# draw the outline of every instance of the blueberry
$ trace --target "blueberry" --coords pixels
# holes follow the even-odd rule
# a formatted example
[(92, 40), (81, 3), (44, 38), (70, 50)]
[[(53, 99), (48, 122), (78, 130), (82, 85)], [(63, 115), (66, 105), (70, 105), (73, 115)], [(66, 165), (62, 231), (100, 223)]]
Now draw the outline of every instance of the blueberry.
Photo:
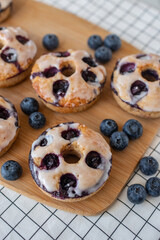
[(10, 160), (6, 162), (2, 165), (1, 170), (1, 174), (4, 179), (11, 181), (17, 180), (22, 174), (22, 169), (21, 165), (17, 162), (12, 160)]
[(101, 157), (99, 153), (95, 151), (90, 151), (87, 155), (85, 161), (88, 166), (92, 168), (97, 169), (102, 162), (102, 161)]
[(111, 34), (107, 36), (104, 40), (104, 45), (109, 48), (113, 51), (114, 51), (118, 50), (121, 46), (121, 41), (119, 37), (115, 34)]
[(120, 68), (120, 74), (125, 75), (126, 73), (130, 73), (134, 72), (136, 68), (136, 64), (132, 62), (128, 62), (123, 64), (122, 64)]
[(57, 48), (59, 44), (59, 42), (58, 37), (54, 34), (46, 34), (43, 38), (43, 46), (49, 51), (51, 51)]
[(88, 40), (88, 44), (91, 49), (95, 49), (94, 50), (103, 45), (103, 41), (102, 38), (98, 35), (91, 35)]
[(0, 106), (0, 119), (2, 119), (7, 120), (10, 116), (10, 115), (7, 109), (2, 106)]
[(129, 120), (125, 123), (123, 127), (123, 131), (126, 133), (129, 138), (129, 139), (133, 140), (137, 139), (141, 137), (143, 133), (143, 128), (142, 124), (138, 121), (134, 119), (131, 119)]
[(156, 173), (158, 169), (159, 165), (156, 159), (150, 156), (146, 157), (145, 157), (141, 159), (139, 164), (139, 168), (143, 174), (147, 175), (151, 175)]
[(46, 121), (46, 119), (44, 115), (42, 113), (38, 112), (36, 112), (32, 113), (29, 117), (29, 123), (32, 128), (37, 129), (41, 128), (45, 125)]
[(67, 174), (62, 175), (60, 179), (60, 185), (62, 189), (67, 191), (70, 187), (75, 188), (77, 184), (77, 180), (75, 176), (74, 175), (70, 173), (65, 173)]
[(120, 151), (124, 149), (128, 146), (129, 142), (128, 136), (123, 132), (121, 131), (122, 132), (116, 131), (118, 132), (115, 132), (111, 135), (110, 140), (110, 144), (113, 149), (118, 150)]
[(146, 183), (146, 187), (145, 185), (147, 193), (151, 196), (156, 197), (160, 196), (160, 178), (156, 177), (151, 177), (153, 178), (149, 178)]
[(53, 153), (49, 153), (51, 154), (48, 154), (43, 158), (41, 162), (40, 169), (44, 169), (49, 170), (55, 168), (57, 168), (59, 165), (60, 164), (58, 156)]
[(20, 35), (16, 35), (16, 37), (17, 41), (18, 41), (23, 45), (25, 45), (29, 40), (29, 39), (25, 37)]
[(34, 112), (37, 112), (39, 109), (39, 104), (37, 100), (33, 98), (29, 97), (27, 97), (23, 99), (20, 104), (21, 109), (25, 114), (29, 115)]
[(95, 52), (95, 57), (97, 61), (101, 63), (105, 63), (109, 61), (112, 57), (112, 51), (108, 48), (104, 46), (102, 46), (98, 48)]
[(139, 95), (143, 92), (148, 92), (148, 89), (145, 83), (139, 80), (137, 80), (133, 83), (132, 84), (130, 90), (133, 96), (138, 95)]
[(113, 134), (111, 133), (118, 131), (118, 126), (116, 122), (114, 120), (110, 119), (105, 119), (101, 122), (100, 127), (100, 129), (103, 134), (108, 137), (109, 137)]
[(139, 204), (143, 202), (146, 198), (146, 191), (144, 187), (140, 184), (134, 184), (130, 186), (129, 185), (127, 192), (127, 196), (130, 202), (134, 203), (135, 204)]
[(62, 138), (64, 138), (66, 140), (70, 140), (70, 139), (79, 137), (80, 133), (81, 132), (77, 129), (71, 129), (73, 128), (66, 130), (64, 130), (61, 134)]

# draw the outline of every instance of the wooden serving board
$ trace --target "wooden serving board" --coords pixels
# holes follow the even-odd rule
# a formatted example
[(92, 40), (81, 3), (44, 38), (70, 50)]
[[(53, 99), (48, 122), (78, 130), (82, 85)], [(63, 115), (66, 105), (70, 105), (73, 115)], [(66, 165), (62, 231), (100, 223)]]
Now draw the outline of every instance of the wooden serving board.
[[(88, 110), (79, 113), (69, 114), (62, 114), (54, 112), (50, 110), (40, 103), (40, 109), (45, 115), (47, 119), (47, 124), (42, 130), (35, 130), (30, 127), (28, 123), (28, 118), (20, 109), (20, 101), (25, 97), (36, 97), (35, 93), (32, 88), (29, 78), (20, 84), (8, 89), (0, 89), (0, 94), (10, 99), (16, 105), (21, 123), (20, 133), (16, 141), (8, 152), (0, 160), (0, 168), (6, 160), (14, 160), (19, 161), (23, 168), (23, 175), (18, 181), (5, 181), (0, 175), (0, 184), (1, 184), (42, 203), (61, 209), (79, 214), (90, 215), (95, 215), (109, 207), (117, 197), (135, 168), (140, 158), (144, 153), (158, 129), (159, 125), (159, 119), (153, 120), (138, 119), (143, 124), (144, 130), (143, 136), (138, 140), (131, 142), (126, 150), (119, 152), (113, 151), (113, 166), (110, 177), (106, 184), (97, 194), (92, 197), (82, 201), (73, 203), (64, 203), (50, 198), (41, 192), (34, 182), (31, 176), (28, 165), (28, 157), (32, 142), (47, 128), (62, 122), (73, 121), (83, 123), (89, 127), (99, 132), (99, 126), (102, 120), (106, 118), (110, 118), (116, 120), (120, 129), (127, 120), (134, 117), (119, 108), (112, 96), (110, 88), (110, 76), (117, 59), (129, 54), (138, 53), (137, 49), (125, 42), (123, 42), (121, 49), (113, 54), (113, 58), (106, 66), (108, 76), (105, 88), (98, 102)], [(41, 43), (43, 36), (48, 33), (55, 33), (59, 36), (60, 42), (60, 47), (56, 50), (79, 49), (85, 49), (92, 54), (94, 52), (87, 47), (87, 40), (90, 35), (96, 33), (104, 37), (108, 34), (108, 32), (86, 21), (66, 12), (29, 0), (14, 0), (13, 15), (3, 25), (20, 26), (25, 29), (36, 43), (38, 47), (38, 52), (37, 57), (46, 52)]]

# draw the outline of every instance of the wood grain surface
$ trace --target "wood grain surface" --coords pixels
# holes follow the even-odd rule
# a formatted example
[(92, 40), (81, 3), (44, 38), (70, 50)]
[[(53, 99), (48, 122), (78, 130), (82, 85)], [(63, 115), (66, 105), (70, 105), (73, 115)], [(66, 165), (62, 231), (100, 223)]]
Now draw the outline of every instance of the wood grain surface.
[[(143, 136), (138, 140), (130, 142), (129, 147), (125, 150), (121, 152), (113, 151), (113, 165), (110, 177), (104, 187), (94, 196), (83, 201), (72, 203), (65, 203), (52, 199), (41, 192), (34, 182), (31, 176), (28, 165), (28, 157), (32, 142), (47, 128), (62, 122), (73, 121), (83, 123), (94, 130), (99, 131), (99, 126), (102, 120), (106, 118), (111, 118), (117, 121), (120, 130), (127, 120), (134, 117), (120, 109), (112, 96), (110, 88), (110, 77), (117, 59), (126, 55), (139, 52), (137, 49), (125, 42), (123, 42), (120, 50), (114, 53), (111, 61), (106, 64), (107, 74), (107, 82), (104, 90), (98, 102), (89, 109), (80, 113), (68, 114), (62, 114), (54, 112), (48, 109), (40, 102), (40, 111), (44, 113), (47, 119), (47, 124), (42, 130), (33, 130), (28, 123), (28, 118), (20, 109), (20, 101), (25, 97), (36, 97), (35, 93), (32, 88), (29, 78), (24, 81), (20, 84), (8, 89), (0, 89), (0, 94), (10, 99), (15, 105), (18, 111), (21, 124), (20, 133), (16, 141), (8, 152), (0, 160), (0, 168), (6, 160), (17, 160), (23, 167), (23, 176), (18, 180), (13, 182), (5, 181), (0, 175), (0, 184), (1, 184), (42, 203), (61, 209), (79, 214), (90, 215), (94, 215), (99, 213), (104, 210), (112, 204), (119, 194), (135, 168), (141, 156), (142, 156), (152, 140), (158, 129), (159, 123), (159, 119), (154, 120), (140, 119), (136, 118), (143, 124), (144, 130)], [(12, 16), (2, 25), (9, 26), (19, 26), (25, 29), (36, 43), (38, 47), (38, 52), (37, 57), (46, 52), (41, 43), (44, 35), (48, 33), (56, 33), (60, 40), (60, 47), (56, 50), (79, 49), (84, 49), (93, 54), (94, 52), (87, 47), (87, 40), (90, 35), (96, 33), (104, 37), (108, 34), (108, 32), (86, 21), (66, 12), (29, 0), (14, 0), (14, 6)]]

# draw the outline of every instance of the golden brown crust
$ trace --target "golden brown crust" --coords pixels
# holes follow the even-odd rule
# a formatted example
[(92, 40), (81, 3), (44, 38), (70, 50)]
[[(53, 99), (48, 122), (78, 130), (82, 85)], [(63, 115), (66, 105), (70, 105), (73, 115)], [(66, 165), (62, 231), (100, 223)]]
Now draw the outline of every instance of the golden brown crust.
[(98, 97), (91, 102), (83, 105), (78, 106), (78, 107), (76, 106), (71, 108), (65, 107), (61, 107), (55, 106), (49, 103), (47, 103), (42, 99), (41, 99), (44, 104), (49, 108), (54, 111), (62, 113), (67, 113), (78, 112), (83, 111), (87, 109), (93, 105), (98, 100), (100, 96), (96, 96)]
[(143, 111), (139, 109), (132, 107), (128, 104), (127, 104), (120, 99), (114, 92), (112, 92), (114, 97), (116, 101), (122, 109), (128, 112), (129, 113), (139, 117), (146, 118), (159, 118), (160, 116), (160, 112), (149, 112)]
[(0, 81), (0, 88), (10, 87), (15, 85), (19, 83), (25, 79), (30, 73), (31, 71), (31, 67), (33, 66), (29, 66), (29, 68), (23, 72), (15, 76), (2, 81)]
[(17, 137), (19, 132), (19, 128), (17, 128), (16, 134), (14, 138), (13, 138), (11, 142), (10, 140), (10, 142), (0, 153), (0, 157), (6, 153), (10, 148), (15, 141)]
[(11, 13), (12, 7), (11, 3), (6, 9), (1, 12), (0, 13), (0, 23), (4, 21), (8, 18)]
[[(71, 198), (61, 199), (53, 197), (52, 198), (58, 201), (65, 202), (71, 202), (69, 203), (74, 202), (76, 202), (86, 200), (86, 199), (91, 197), (100, 191), (104, 186), (106, 182), (104, 182), (104, 184), (96, 191), (86, 196), (77, 198)], [(38, 186), (40, 190), (44, 193), (49, 197), (51, 197), (51, 194), (48, 193)], [(108, 177), (107, 181), (109, 179)], [(35, 184), (37, 185), (36, 182)]]

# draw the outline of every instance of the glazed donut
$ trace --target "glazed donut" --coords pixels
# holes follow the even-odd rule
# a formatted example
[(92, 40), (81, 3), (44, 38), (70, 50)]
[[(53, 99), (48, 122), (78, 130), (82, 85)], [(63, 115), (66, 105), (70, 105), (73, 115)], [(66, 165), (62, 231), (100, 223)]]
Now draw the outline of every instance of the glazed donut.
[(11, 27), (1, 27), (0, 30), (0, 44), (1, 48), (0, 53), (0, 87), (8, 87), (14, 85), (19, 82), (23, 80), (30, 72), (30, 67), (33, 62), (37, 49), (35, 43), (31, 40), (28, 38), (28, 34), (23, 30), (19, 27), (15, 28)]
[(11, 12), (12, 6), (12, 0), (0, 0), (0, 22), (5, 21), (3, 20), (7, 19)]
[(76, 112), (84, 110), (91, 106), (97, 99), (101, 92), (104, 86), (106, 78), (106, 72), (104, 67), (98, 65), (86, 51), (82, 50), (75, 51), (71, 50), (66, 51), (68, 52), (50, 53), (42, 56), (38, 59), (33, 67), (31, 77), (32, 85), (38, 95), (47, 107), (55, 111), (64, 113), (71, 112)]
[(0, 97), (0, 156), (1, 156), (10, 148), (12, 144), (15, 140), (18, 134), (19, 129), (19, 125), (18, 116), (17, 112), (13, 104), (7, 99), (1, 96)]
[(160, 56), (152, 54), (136, 54), (125, 57), (118, 61), (112, 75), (111, 82), (111, 87), (114, 97), (119, 105), (125, 110), (130, 113), (140, 117), (149, 118), (156, 118), (160, 117)]
[[(102, 188), (109, 176), (112, 164), (111, 161), (112, 156), (109, 145), (107, 143), (100, 134), (88, 128), (84, 125), (77, 123), (69, 122), (71, 123), (64, 123), (48, 129), (43, 133), (40, 136), (32, 145), (29, 158), (29, 165), (32, 176), (34, 180), (41, 190), (49, 196), (57, 199), (58, 200), (70, 202), (81, 200), (90, 197)], [(80, 157), (79, 162), (73, 163), (69, 163), (65, 161), (65, 154), (74, 154)]]

